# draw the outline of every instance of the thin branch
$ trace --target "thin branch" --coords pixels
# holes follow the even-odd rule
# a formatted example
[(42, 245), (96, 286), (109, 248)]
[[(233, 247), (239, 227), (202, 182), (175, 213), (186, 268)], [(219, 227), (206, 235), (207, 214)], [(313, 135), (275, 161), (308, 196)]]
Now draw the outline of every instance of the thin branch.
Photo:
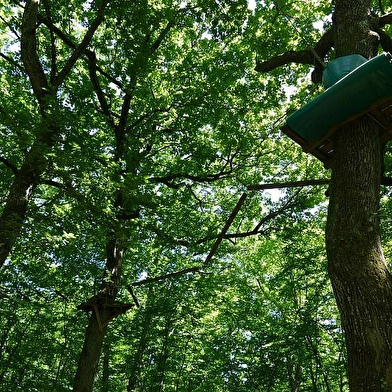
[(16, 38), (20, 40), (20, 37), (18, 32), (13, 28), (11, 23), (10, 23), (2, 16), (0, 16), (0, 20), (8, 27), (15, 36)]
[(224, 235), (224, 239), (244, 238), (247, 237), (265, 233), (265, 230), (260, 230), (261, 226), (267, 222), (273, 219), (286, 210), (298, 205), (299, 204), (295, 202), (290, 202), (292, 203), (287, 203), (278, 209), (270, 213), (261, 219), (259, 223), (257, 224), (253, 230), (247, 232), (233, 233)]
[(193, 267), (182, 270), (176, 272), (158, 276), (157, 277), (145, 279), (137, 282), (132, 283), (133, 288), (134, 287), (139, 286), (151, 283), (169, 279), (170, 278), (177, 277), (185, 274), (194, 273), (200, 272), (200, 266), (195, 266), (197, 267)]
[(227, 161), (221, 171), (217, 173), (204, 176), (197, 176), (191, 175), (184, 173), (179, 173), (171, 174), (166, 176), (158, 177), (151, 178), (150, 181), (155, 182), (162, 183), (169, 187), (176, 189), (183, 184), (185, 187), (185, 183), (178, 184), (174, 182), (174, 180), (181, 179), (186, 179), (191, 180), (195, 182), (202, 183), (209, 183), (214, 182), (220, 179), (224, 178), (232, 173), (232, 169), (226, 171), (224, 170), (228, 165), (231, 161)]
[(10, 57), (5, 54), (0, 52), (0, 57), (1, 57), (11, 64), (13, 66), (17, 68), (24, 73), (27, 71), (16, 61)]
[(245, 201), (247, 197), (247, 193), (243, 193), (233, 210), (226, 223), (220, 234), (218, 236), (209, 253), (203, 263), (203, 266), (206, 266), (211, 260), (227, 232), (238, 213), (240, 209)]
[(57, 76), (53, 84), (57, 87), (61, 84), (68, 75), (71, 70), (76, 62), (84, 53), (91, 41), (94, 34), (100, 25), (103, 21), (104, 17), (104, 11), (106, 7), (110, 0), (103, 0), (98, 10), (97, 15), (93, 22), (91, 24), (80, 44), (74, 49), (74, 51), (63, 68)]
[(137, 308), (141, 307), (140, 306), (140, 304), (132, 288), (133, 287), (129, 285), (128, 284), (127, 289), (132, 297)]
[(39, 5), (39, 1), (35, 0), (29, 0), (26, 4), (22, 20), (21, 51), (22, 60), (30, 79), (33, 90), (38, 100), (42, 103), (44, 97), (48, 89), (48, 83), (37, 53), (37, 42), (36, 38), (37, 18)]
[(89, 201), (86, 196), (76, 190), (71, 184), (63, 183), (48, 179), (41, 180), (41, 185), (46, 185), (54, 187), (59, 189), (69, 196), (73, 198), (82, 205), (90, 211), (94, 213), (100, 214), (103, 212), (97, 206)]
[[(270, 189), (275, 189), (290, 188), (310, 186), (318, 186), (327, 185), (330, 183), (330, 179), (310, 179), (312, 180), (307, 180), (288, 182), (279, 182), (275, 183), (259, 184), (251, 185), (247, 186), (247, 190), (252, 191), (256, 191)], [(388, 177), (383, 177), (381, 180), (381, 185), (389, 186), (392, 185), (392, 178)]]
[(163, 29), (158, 37), (151, 47), (150, 49), (150, 53), (153, 54), (157, 51), (163, 41), (169, 32), (170, 30), (174, 25), (174, 20), (170, 20), (167, 24), (165, 28)]
[(312, 180), (307, 180), (287, 182), (279, 182), (275, 183), (259, 184), (251, 185), (247, 186), (247, 190), (254, 191), (270, 189), (293, 188), (298, 187), (313, 186), (324, 185), (329, 184), (330, 180), (328, 179), (310, 179)]
[(107, 118), (111, 127), (115, 127), (113, 116), (111, 112), (104, 93), (100, 85), (97, 73), (96, 56), (94, 52), (88, 51), (87, 54), (89, 73), (91, 82), (94, 90), (99, 102), (101, 109), (103, 113)]

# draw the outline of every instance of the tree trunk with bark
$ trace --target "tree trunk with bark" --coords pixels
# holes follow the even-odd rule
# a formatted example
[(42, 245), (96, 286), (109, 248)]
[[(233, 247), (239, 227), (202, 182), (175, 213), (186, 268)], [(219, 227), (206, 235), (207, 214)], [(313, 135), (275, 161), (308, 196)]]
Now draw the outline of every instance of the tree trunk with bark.
[[(364, 116), (338, 130), (335, 135), (334, 146), (334, 158), (330, 188), (330, 197), (328, 219), (326, 231), (326, 243), (329, 274), (341, 316), (342, 325), (345, 333), (348, 358), (348, 373), (351, 392), (371, 392), (392, 391), (392, 278), (385, 262), (380, 240), (379, 211), (382, 156), (378, 133), (378, 125), (369, 117)], [(369, 1), (336, 0), (334, 21), (335, 31), (335, 45), (337, 56), (359, 53), (368, 58), (372, 56), (377, 45), (376, 36), (367, 25)]]
[[(126, 208), (127, 198), (122, 188), (123, 173), (120, 169), (117, 175), (119, 187), (115, 193), (113, 205), (113, 210), (117, 212), (116, 218), (108, 226), (108, 237), (106, 245), (106, 263), (100, 287), (99, 293), (91, 298), (78, 308), (91, 313), (86, 331), (84, 345), (79, 360), (78, 368), (74, 379), (73, 392), (92, 392), (94, 384), (94, 379), (96, 374), (108, 323), (116, 316), (128, 310), (131, 306), (117, 302), (116, 298), (120, 287), (122, 267), (126, 250), (126, 240), (127, 223), (131, 220), (138, 218), (139, 208), (131, 211)], [(119, 168), (121, 167), (120, 162), (126, 158), (125, 140), (127, 119), (129, 115), (130, 103), (130, 96), (125, 94), (122, 107), (122, 112), (118, 124), (113, 126), (113, 131), (116, 141), (115, 160)], [(133, 167), (128, 167), (127, 172), (134, 171), (139, 163), (136, 159)]]
[(85, 334), (85, 340), (79, 360), (78, 367), (74, 380), (73, 392), (90, 392), (93, 390), (95, 375), (96, 375), (108, 324), (113, 319), (130, 308), (130, 305), (122, 304), (116, 301), (116, 297), (120, 286), (121, 269), (124, 256), (125, 248), (124, 241), (122, 241), (122, 232), (120, 229), (115, 233), (120, 237), (114, 236), (108, 240), (107, 249), (107, 260), (104, 275), (99, 293), (83, 304), (79, 306), (79, 309), (90, 312), (89, 321)]

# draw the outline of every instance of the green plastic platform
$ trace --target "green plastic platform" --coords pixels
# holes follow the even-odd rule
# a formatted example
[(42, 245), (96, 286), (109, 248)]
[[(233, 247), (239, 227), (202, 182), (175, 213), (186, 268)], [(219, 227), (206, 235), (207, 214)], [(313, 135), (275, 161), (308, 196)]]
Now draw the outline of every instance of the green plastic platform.
[(367, 113), (373, 117), (379, 124), (384, 141), (392, 139), (391, 130), (392, 132), (392, 57), (389, 53), (385, 53), (365, 62), (343, 77), (321, 94), (306, 105), (288, 117), (282, 131), (302, 146), (305, 151), (310, 152), (325, 163), (332, 158), (333, 144), (330, 138), (335, 131), (345, 124)]

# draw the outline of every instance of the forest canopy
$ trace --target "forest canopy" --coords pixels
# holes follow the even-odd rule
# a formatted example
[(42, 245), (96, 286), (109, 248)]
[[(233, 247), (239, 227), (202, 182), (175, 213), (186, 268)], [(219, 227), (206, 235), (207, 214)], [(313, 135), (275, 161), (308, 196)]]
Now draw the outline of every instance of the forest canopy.
[[(55, 0), (0, 1), (0, 203), (0, 383), (2, 390), (45, 391), (237, 391), (348, 391), (347, 356), (344, 335), (328, 272), (324, 238), (328, 200), (325, 194), (331, 174), (316, 158), (306, 154), (279, 130), (287, 115), (321, 92), (316, 75), (321, 65), (335, 56), (333, 48), (310, 61), (287, 61), (266, 70), (266, 64), (283, 54), (320, 49), (320, 40), (332, 27), (333, 4), (322, 1), (183, 1)], [(381, 232), (386, 259), (391, 253), (389, 187), (381, 187)], [(386, 15), (391, 8), (389, 1), (373, 1), (371, 15)], [(391, 156), (386, 145), (384, 176), (389, 176)]]

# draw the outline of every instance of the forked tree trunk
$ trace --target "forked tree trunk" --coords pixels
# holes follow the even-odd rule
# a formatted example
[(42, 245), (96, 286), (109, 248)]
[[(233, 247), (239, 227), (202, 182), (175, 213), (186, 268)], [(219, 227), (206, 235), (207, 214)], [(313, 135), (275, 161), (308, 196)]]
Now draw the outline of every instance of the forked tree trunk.
[[(106, 332), (108, 323), (119, 314), (127, 310), (127, 304), (124, 308), (118, 307), (122, 305), (115, 301), (120, 284), (121, 270), (125, 249), (124, 242), (119, 238), (122, 238), (121, 224), (116, 232), (119, 237), (114, 236), (108, 240), (107, 247), (107, 260), (99, 294), (93, 297), (88, 301), (80, 306), (80, 309), (90, 311), (89, 322), (86, 330), (84, 343), (79, 360), (78, 367), (74, 380), (73, 392), (89, 392), (93, 391), (94, 382)], [(116, 306), (111, 305), (116, 304)]]

